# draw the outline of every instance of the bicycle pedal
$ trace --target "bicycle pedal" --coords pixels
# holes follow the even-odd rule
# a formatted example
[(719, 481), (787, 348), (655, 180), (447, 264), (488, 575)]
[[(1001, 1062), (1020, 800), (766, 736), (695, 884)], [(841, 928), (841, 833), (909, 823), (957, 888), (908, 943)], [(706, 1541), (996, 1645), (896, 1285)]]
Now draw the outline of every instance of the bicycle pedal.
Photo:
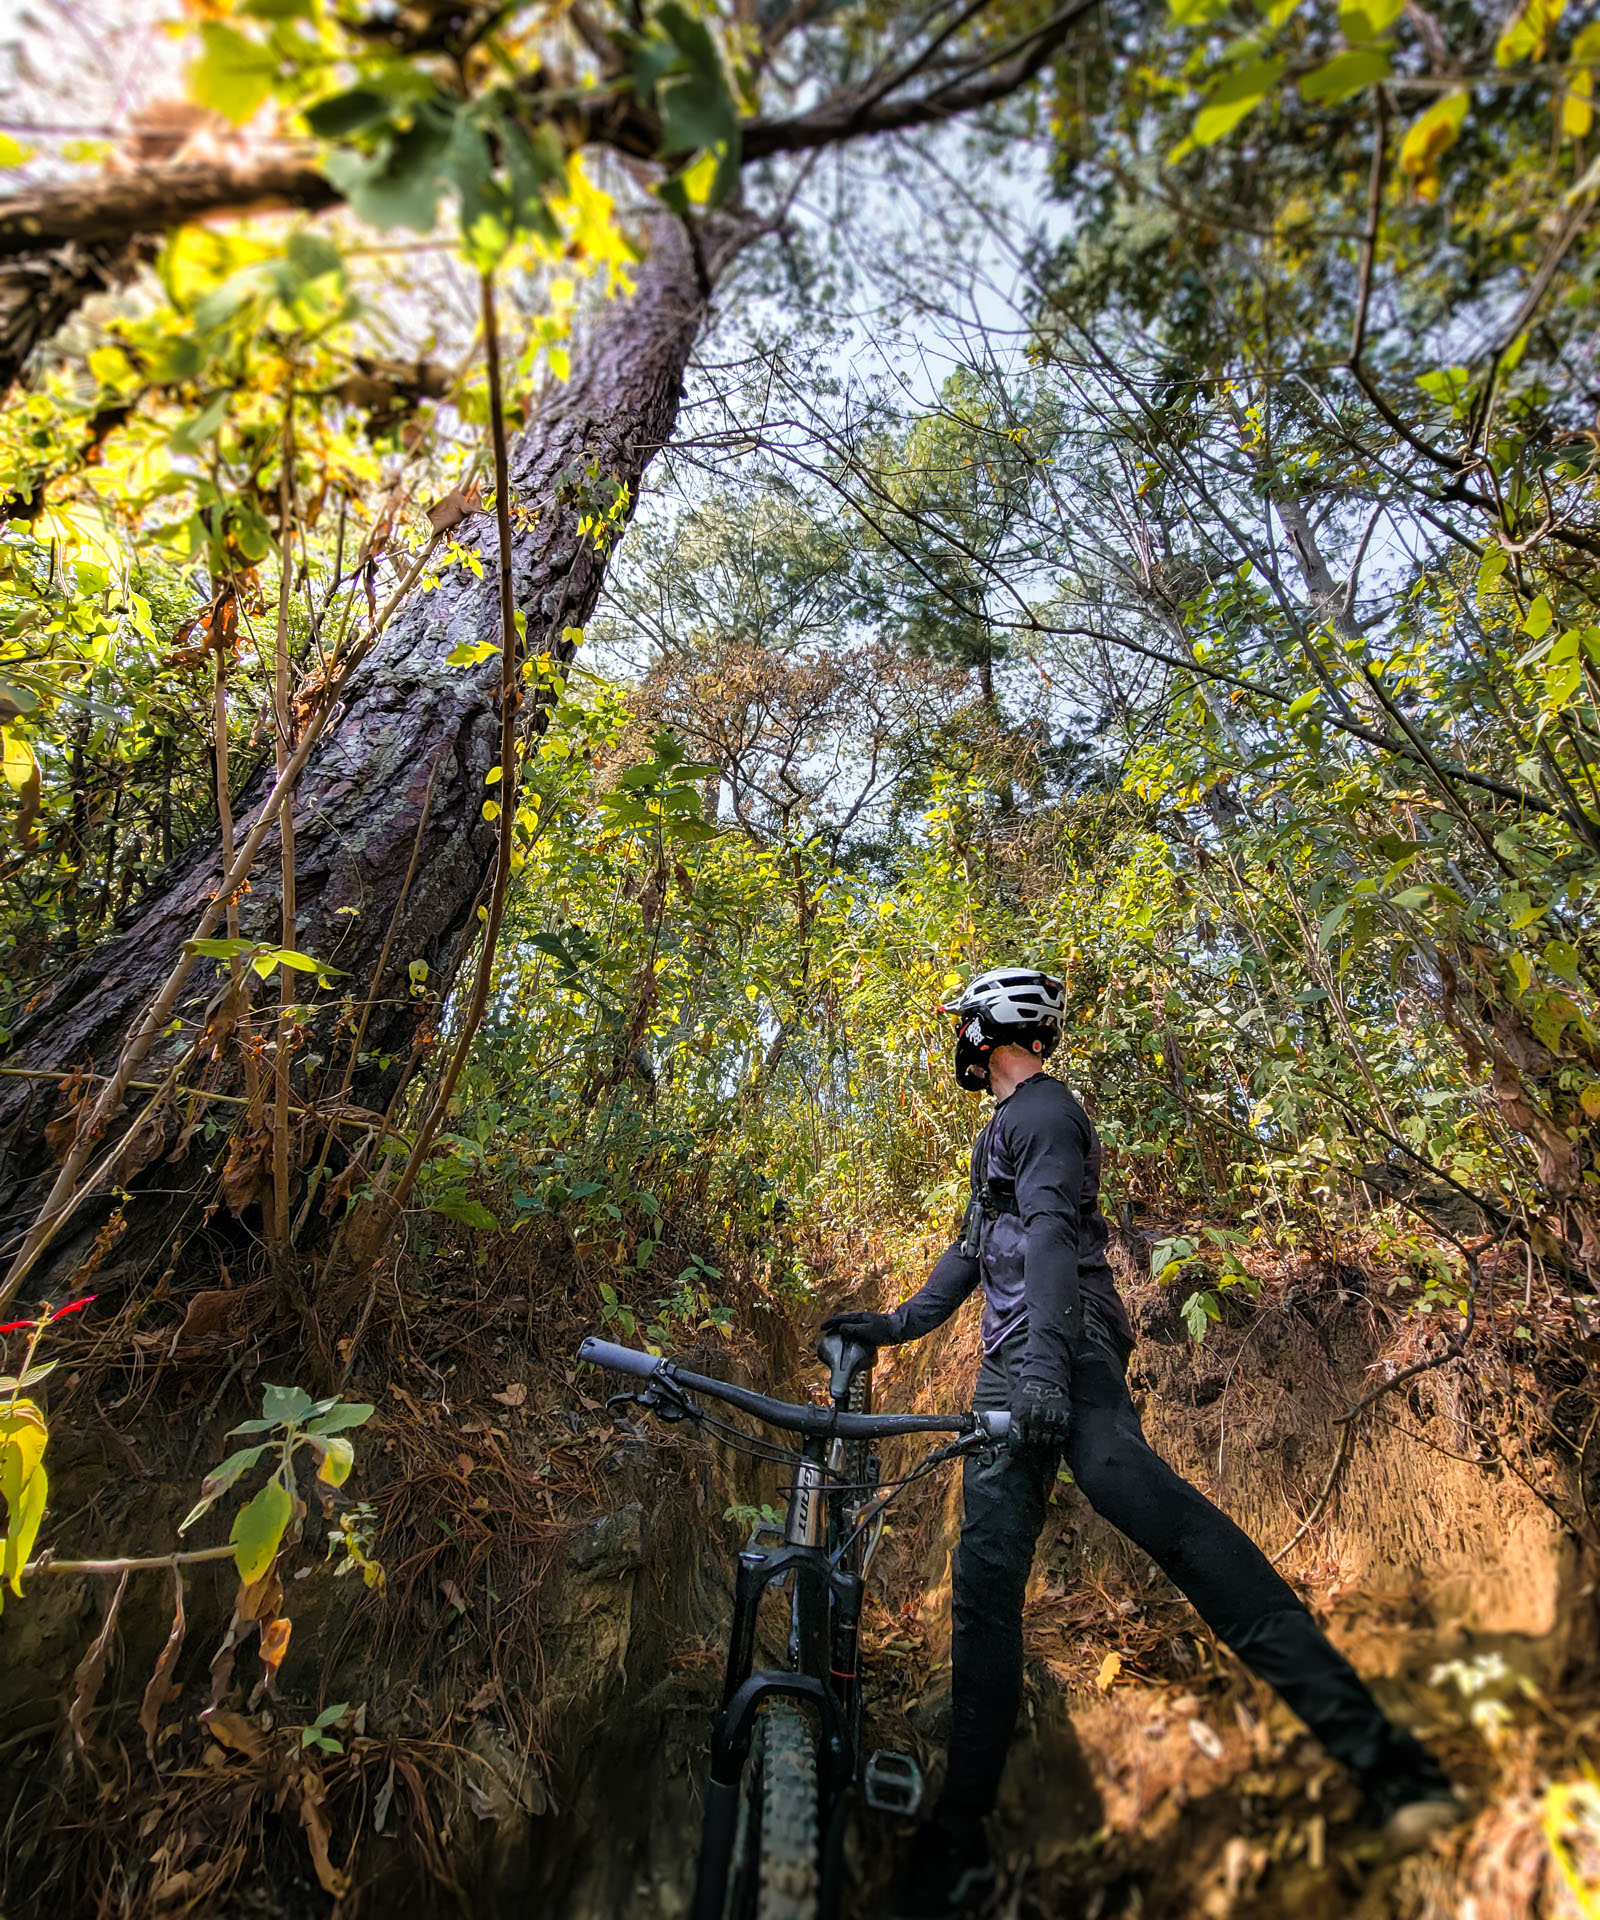
[(924, 1783), (920, 1765), (911, 1755), (878, 1748), (868, 1758), (863, 1775), (863, 1792), (868, 1807), (875, 1811), (910, 1818), (916, 1815), (922, 1803)]

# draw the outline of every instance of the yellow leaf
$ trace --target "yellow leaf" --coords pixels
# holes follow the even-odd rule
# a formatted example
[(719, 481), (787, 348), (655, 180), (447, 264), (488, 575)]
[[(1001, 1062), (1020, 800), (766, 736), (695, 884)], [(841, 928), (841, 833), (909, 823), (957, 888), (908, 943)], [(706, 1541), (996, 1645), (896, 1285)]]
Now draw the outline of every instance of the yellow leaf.
[(229, 1536), (235, 1550), (235, 1563), (241, 1582), (248, 1587), (263, 1576), (272, 1565), (293, 1513), (293, 1497), (278, 1475), (274, 1475), (236, 1517)]
[(353, 1444), (347, 1439), (337, 1436), (331, 1436), (318, 1442), (324, 1452), (318, 1471), (318, 1478), (326, 1484), (336, 1487), (343, 1485), (352, 1470), (354, 1458)]
[(1495, 56), (1497, 65), (1506, 67), (1527, 59), (1537, 60), (1543, 56), (1549, 33), (1564, 11), (1565, 0), (1523, 0), (1523, 4), (1502, 31), (1496, 43)]
[(1285, 69), (1285, 62), (1280, 58), (1252, 62), (1224, 74), (1211, 89), (1195, 119), (1192, 137), (1201, 146), (1214, 144), (1233, 130), (1277, 84)]
[(1437, 162), (1456, 140), (1469, 105), (1469, 94), (1459, 89), (1440, 99), (1408, 128), (1401, 146), (1400, 163), (1402, 172), (1410, 178), (1420, 199), (1431, 201), (1437, 198), (1439, 189)]
[(1097, 1688), (1102, 1692), (1109, 1692), (1120, 1675), (1122, 1668), (1122, 1659), (1120, 1653), (1113, 1651), (1106, 1654), (1100, 1665), (1096, 1679)]
[(1586, 69), (1575, 74), (1570, 81), (1562, 100), (1562, 130), (1564, 138), (1579, 139), (1587, 137), (1593, 124), (1593, 74)]
[(703, 207), (709, 200), (718, 170), (718, 157), (714, 151), (706, 150), (697, 161), (679, 177), (692, 205)]
[(1591, 1081), (1583, 1089), (1580, 1095), (1581, 1106), (1586, 1116), (1592, 1120), (1600, 1119), (1600, 1082)]
[(32, 750), (27, 741), (9, 729), (0, 732), (0, 739), (3, 743), (3, 770), (6, 781), (15, 789), (22, 789), (35, 774), (36, 764)]
[(8, 1530), (0, 1563), (0, 1576), (17, 1596), (21, 1596), (20, 1573), (30, 1557), (43, 1518), (49, 1482), (41, 1461), (48, 1441), (48, 1429), (36, 1404), (20, 1399), (0, 1413), (0, 1493), (8, 1513)]

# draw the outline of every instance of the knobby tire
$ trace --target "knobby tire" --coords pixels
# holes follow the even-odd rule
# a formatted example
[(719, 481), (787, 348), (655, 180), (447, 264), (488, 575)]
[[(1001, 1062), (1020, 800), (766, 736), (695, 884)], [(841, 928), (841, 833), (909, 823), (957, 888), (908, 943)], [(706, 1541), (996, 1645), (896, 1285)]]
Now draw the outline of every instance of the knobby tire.
[(816, 1739), (806, 1712), (790, 1700), (772, 1699), (759, 1708), (752, 1739), (729, 1920), (818, 1920), (820, 1893), (820, 1856)]

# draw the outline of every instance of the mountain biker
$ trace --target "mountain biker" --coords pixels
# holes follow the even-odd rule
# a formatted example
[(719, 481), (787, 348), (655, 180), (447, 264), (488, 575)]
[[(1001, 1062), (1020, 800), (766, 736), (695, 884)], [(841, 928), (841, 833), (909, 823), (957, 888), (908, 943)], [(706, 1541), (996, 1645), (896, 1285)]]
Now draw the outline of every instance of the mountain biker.
[(1211, 1629), (1282, 1697), (1363, 1787), (1368, 1816), (1403, 1845), (1456, 1817), (1444, 1772), (1416, 1740), (1387, 1719), (1361, 1680), (1251, 1539), (1148, 1446), (1123, 1377), (1135, 1341), (1106, 1257), (1108, 1231), (1098, 1197), (1103, 1151), (1094, 1127), (1068, 1087), (1042, 1069), (1060, 1038), (1066, 1006), (1062, 982), (1033, 969), (1001, 968), (978, 976), (942, 1012), (957, 1016), (954, 1074), (963, 1090), (990, 1092), (996, 1105), (971, 1154), (971, 1201), (962, 1237), (940, 1258), (923, 1288), (891, 1313), (839, 1311), (823, 1327), (876, 1347), (919, 1339), (947, 1320), (978, 1286), (984, 1290), (983, 1356), (974, 1405), (1012, 1412), (1012, 1446), (965, 1462), (963, 1525), (953, 1563), (952, 1720), (947, 1772), (939, 1804), (915, 1837), (891, 1899), (893, 1920), (922, 1920), (965, 1912), (995, 1884), (983, 1822), (994, 1806), (1023, 1690), (1023, 1594), (1059, 1462), (1095, 1509), (1130, 1538), (1182, 1589)]

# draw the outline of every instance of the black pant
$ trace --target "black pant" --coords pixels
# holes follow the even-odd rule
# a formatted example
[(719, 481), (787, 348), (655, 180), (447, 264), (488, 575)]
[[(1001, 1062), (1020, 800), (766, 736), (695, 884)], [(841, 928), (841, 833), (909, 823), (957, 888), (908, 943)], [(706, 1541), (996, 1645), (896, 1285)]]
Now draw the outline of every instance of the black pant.
[[(1155, 1454), (1145, 1439), (1124, 1380), (1127, 1355), (1114, 1332), (1091, 1308), (1074, 1366), (1072, 1431), (1063, 1459), (1092, 1507), (1142, 1549), (1187, 1596), (1212, 1630), (1288, 1703), (1331, 1753), (1362, 1778), (1429, 1768), (1427, 1756), (1410, 1736), (1390, 1724), (1348, 1661), (1332, 1647), (1293, 1592), (1241, 1529)], [(963, 1527), (953, 1566), (953, 1723), (943, 1806), (949, 1812), (987, 1813), (994, 1805), (1022, 1695), (1022, 1614), (1026, 1583), (1062, 1452), (1041, 1448), (1011, 1449), (965, 1462)], [(982, 1362), (974, 1405), (985, 1410), (1009, 1407), (1026, 1337), (1018, 1333)]]

